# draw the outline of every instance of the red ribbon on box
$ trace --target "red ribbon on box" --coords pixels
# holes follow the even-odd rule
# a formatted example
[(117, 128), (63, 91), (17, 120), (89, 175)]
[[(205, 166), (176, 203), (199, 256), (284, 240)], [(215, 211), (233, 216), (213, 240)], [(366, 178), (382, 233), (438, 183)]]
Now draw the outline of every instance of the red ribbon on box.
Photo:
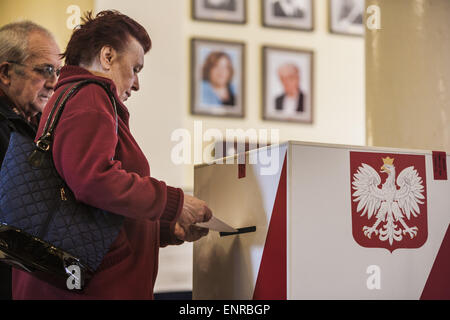
[(434, 179), (437, 180), (448, 180), (447, 173), (447, 163), (446, 154), (445, 152), (433, 151), (432, 154), (433, 161), (433, 165)]
[(241, 179), (246, 177), (246, 164), (239, 164), (238, 167), (238, 178)]

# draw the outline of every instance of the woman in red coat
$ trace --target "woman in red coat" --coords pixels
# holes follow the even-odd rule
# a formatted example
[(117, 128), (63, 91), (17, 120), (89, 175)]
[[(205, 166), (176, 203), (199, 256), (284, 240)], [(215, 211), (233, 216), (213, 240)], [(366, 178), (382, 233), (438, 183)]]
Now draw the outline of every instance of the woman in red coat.
[(151, 49), (151, 40), (144, 28), (132, 19), (116, 11), (103, 11), (94, 18), (89, 12), (79, 28), (74, 31), (64, 54), (66, 64), (63, 68), (53, 96), (43, 113), (37, 137), (41, 135), (45, 122), (56, 99), (69, 83), (86, 79), (97, 79), (106, 83), (115, 94), (119, 126), (117, 135), (113, 107), (105, 91), (96, 84), (89, 84), (68, 101), (55, 132), (53, 147), (53, 157), (56, 169), (74, 193), (78, 200), (104, 210), (125, 216), (125, 222), (118, 236), (83, 294), (56, 288), (35, 278), (29, 274), (18, 270), (13, 271), (13, 299), (152, 299), (155, 280), (157, 275), (159, 247), (171, 244), (180, 244), (184, 241), (194, 241), (207, 234), (207, 230), (194, 227), (195, 223), (209, 220), (212, 214), (206, 203), (196, 198), (183, 194), (182, 190), (168, 186), (164, 182), (151, 177), (149, 165), (143, 153), (130, 132), (128, 110), (123, 103), (129, 98), (132, 92), (139, 90), (138, 74), (143, 69), (144, 55)]

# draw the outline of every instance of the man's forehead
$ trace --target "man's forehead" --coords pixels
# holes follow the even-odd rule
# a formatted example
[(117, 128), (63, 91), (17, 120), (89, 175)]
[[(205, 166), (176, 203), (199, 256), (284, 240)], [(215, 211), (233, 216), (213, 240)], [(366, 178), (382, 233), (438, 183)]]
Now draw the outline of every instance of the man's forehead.
[(279, 67), (280, 72), (281, 71), (288, 72), (296, 72), (298, 71), (298, 67), (295, 64), (289, 63), (285, 64), (284, 64)]
[(28, 48), (30, 56), (29, 59), (36, 63), (45, 63), (56, 64), (60, 63), (61, 57), (61, 52), (59, 47), (55, 40), (47, 35), (40, 32), (34, 32), (29, 35), (28, 44)]

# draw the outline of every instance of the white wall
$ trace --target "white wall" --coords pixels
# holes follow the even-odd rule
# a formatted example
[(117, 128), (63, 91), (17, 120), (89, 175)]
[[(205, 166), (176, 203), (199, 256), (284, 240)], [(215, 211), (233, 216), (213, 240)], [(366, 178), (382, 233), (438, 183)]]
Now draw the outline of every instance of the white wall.
[[(193, 185), (193, 165), (177, 166), (170, 161), (171, 148), (177, 144), (170, 141), (171, 133), (178, 128), (186, 128), (192, 132), (195, 120), (203, 120), (203, 130), (216, 127), (224, 132), (226, 128), (280, 129), (280, 139), (363, 145), (365, 141), (365, 105), (364, 38), (328, 34), (327, 0), (315, 0), (315, 30), (311, 32), (289, 31), (264, 28), (260, 24), (260, 0), (248, 0), (248, 21), (246, 25), (235, 25), (192, 21), (190, 13), (190, 0), (96, 0), (96, 11), (103, 9), (116, 9), (132, 17), (144, 25), (150, 33), (154, 46), (145, 59), (145, 67), (140, 77), (142, 91), (134, 94), (127, 104), (130, 110), (132, 131), (149, 160), (153, 176), (170, 184), (191, 190)], [(190, 69), (190, 37), (198, 37), (241, 41), (246, 43), (246, 119), (230, 119), (193, 116), (189, 115)], [(313, 50), (315, 54), (314, 95), (315, 99), (314, 124), (290, 124), (262, 121), (261, 64), (261, 49), (262, 45), (270, 45)], [(188, 244), (177, 248), (161, 250), (159, 273), (156, 290), (191, 290), (192, 246)]]

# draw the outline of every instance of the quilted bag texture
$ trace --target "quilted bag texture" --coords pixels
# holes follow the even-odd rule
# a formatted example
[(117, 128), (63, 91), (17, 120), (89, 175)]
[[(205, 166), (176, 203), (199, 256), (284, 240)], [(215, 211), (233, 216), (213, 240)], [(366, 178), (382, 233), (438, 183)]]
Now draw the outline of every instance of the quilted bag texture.
[[(17, 229), (50, 245), (56, 250), (60, 250), (75, 257), (93, 272), (97, 269), (122, 227), (123, 217), (98, 209), (77, 201), (71, 191), (57, 172), (53, 163), (51, 147), (46, 151), (40, 150), (33, 141), (17, 132), (12, 132), (8, 149), (0, 171), (0, 224)], [(84, 81), (73, 86), (61, 104), (54, 118), (58, 120), (66, 101), (82, 87), (93, 81)], [(39, 161), (31, 161), (32, 157), (38, 157)], [(56, 122), (50, 129), (54, 129)], [(103, 85), (104, 90), (109, 90)], [(58, 100), (54, 108), (57, 108)], [(111, 93), (107, 91), (111, 98)]]

